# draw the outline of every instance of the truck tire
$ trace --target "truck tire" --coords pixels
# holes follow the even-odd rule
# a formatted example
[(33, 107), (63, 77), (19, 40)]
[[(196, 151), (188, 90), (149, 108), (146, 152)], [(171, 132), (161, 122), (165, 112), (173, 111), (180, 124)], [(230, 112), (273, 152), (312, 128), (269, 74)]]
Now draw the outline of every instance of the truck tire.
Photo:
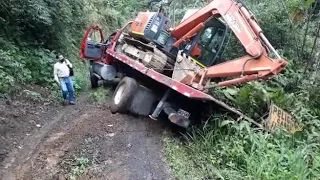
[(90, 77), (91, 88), (94, 89), (98, 88), (99, 84), (98, 83), (99, 80), (98, 77), (94, 76), (96, 75), (91, 74)]
[(151, 114), (153, 109), (156, 104), (157, 96), (149, 89), (141, 85), (139, 85), (132, 100), (131, 101), (130, 106), (128, 109), (129, 112), (136, 115), (143, 116), (147, 116)]
[(128, 77), (124, 77), (119, 83), (113, 95), (111, 105), (110, 107), (111, 113), (126, 113), (131, 104), (131, 102), (138, 88), (138, 83), (133, 79)]

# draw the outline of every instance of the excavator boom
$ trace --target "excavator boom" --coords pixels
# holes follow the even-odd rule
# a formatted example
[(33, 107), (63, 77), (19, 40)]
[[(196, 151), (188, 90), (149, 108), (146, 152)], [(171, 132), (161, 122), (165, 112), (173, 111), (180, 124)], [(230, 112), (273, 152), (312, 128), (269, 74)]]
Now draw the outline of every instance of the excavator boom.
[[(201, 72), (186, 78), (192, 81), (184, 82), (190, 85), (195, 83), (199, 83), (201, 88), (202, 84), (199, 79), (220, 78), (242, 76), (236, 79), (218, 83), (221, 86), (227, 86), (259, 79), (265, 79), (273, 75), (281, 72), (287, 66), (287, 61), (281, 58), (264, 35), (261, 29), (253, 15), (245, 6), (244, 4), (240, 3), (236, 0), (213, 0), (212, 2), (189, 17), (171, 31), (171, 35), (177, 39), (175, 46), (177, 46), (191, 36), (190, 35), (195, 33), (195, 27), (204, 27), (205, 22), (214, 17), (218, 18), (221, 17), (227, 24), (244, 47), (248, 55), (243, 57), (220, 64), (206, 68)], [(276, 59), (271, 59), (268, 55), (270, 49), (276, 56)]]
[[(168, 115), (168, 119), (177, 125), (185, 127), (189, 125), (191, 117), (198, 118), (206, 104), (202, 104), (199, 100), (204, 101), (211, 101), (252, 122), (250, 118), (233, 108), (209, 95), (206, 90), (210, 85), (211, 81), (218, 79), (231, 78), (237, 78), (217, 83), (220, 86), (228, 86), (260, 79), (265, 79), (281, 72), (287, 64), (274, 49), (263, 34), (261, 29), (254, 17), (244, 5), (235, 0), (213, 0), (209, 4), (186, 19), (172, 31), (170, 27), (170, 21), (162, 12), (140, 12), (134, 20), (129, 22), (118, 31), (114, 35), (110, 42), (103, 43), (104, 41), (102, 30), (96, 26), (90, 27), (85, 34), (81, 47), (81, 57), (95, 61), (91, 62), (90, 78), (93, 86), (97, 86), (98, 79), (119, 81), (123, 76), (129, 76), (122, 79), (116, 90), (112, 106), (113, 111), (128, 111), (142, 115), (150, 115), (154, 120), (163, 112)], [(230, 28), (246, 50), (247, 54), (242, 57), (212, 66), (221, 55)], [(98, 31), (101, 37), (101, 42), (96, 42), (88, 37), (94, 30)], [(158, 91), (167, 90), (162, 98), (158, 100)], [(274, 59), (268, 56), (270, 50), (276, 55)], [(171, 89), (183, 96), (171, 94)], [(116, 98), (118, 95), (132, 98)], [(185, 101), (185, 97), (192, 99), (192, 101)], [(135, 79), (143, 83), (141, 87)], [(154, 102), (158, 102), (157, 107)], [(144, 111), (138, 113), (140, 109)], [(160, 86), (153, 83), (157, 82)]]
[(201, 23), (205, 22), (212, 17), (222, 17), (246, 49), (247, 53), (254, 57), (258, 56), (262, 54), (263, 48), (260, 40), (259, 39), (259, 34), (263, 31), (260, 27), (250, 14), (246, 8), (240, 3), (234, 0), (213, 0), (211, 3), (204, 7), (188, 18), (175, 28), (171, 33), (172, 36), (178, 39), (182, 37), (183, 35), (188, 33), (191, 29)]

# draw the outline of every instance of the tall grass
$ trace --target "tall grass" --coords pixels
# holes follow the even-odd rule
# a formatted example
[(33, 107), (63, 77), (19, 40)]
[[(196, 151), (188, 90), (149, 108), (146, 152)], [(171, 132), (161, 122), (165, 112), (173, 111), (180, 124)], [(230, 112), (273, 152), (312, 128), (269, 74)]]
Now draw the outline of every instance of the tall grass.
[(292, 135), (288, 134), (284, 131), (280, 130), (273, 134), (270, 134), (251, 128), (248, 122), (235, 123), (224, 116), (216, 116), (211, 123), (200, 129), (194, 129), (184, 135), (183, 141), (177, 139), (165, 138), (166, 150), (166, 154), (168, 158), (168, 162), (172, 165), (174, 173), (178, 179), (224, 179), (237, 180), (242, 179), (279, 180), (283, 179), (288, 180), (299, 179), (316, 179), (320, 177), (320, 158), (319, 143), (314, 144), (309, 142), (299, 133)]

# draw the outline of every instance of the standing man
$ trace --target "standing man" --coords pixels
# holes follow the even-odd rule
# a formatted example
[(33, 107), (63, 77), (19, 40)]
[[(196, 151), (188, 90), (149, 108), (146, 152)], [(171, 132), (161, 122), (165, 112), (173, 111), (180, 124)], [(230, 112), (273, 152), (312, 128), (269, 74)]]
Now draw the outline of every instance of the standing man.
[[(62, 91), (62, 95), (64, 100), (64, 104), (70, 103), (68, 104), (73, 105), (75, 104), (74, 100), (75, 100), (74, 94), (74, 90), (73, 81), (70, 74), (72, 70), (72, 65), (69, 60), (65, 59), (62, 55), (57, 55), (56, 57), (57, 61), (54, 66), (54, 78), (56, 82), (60, 85)], [(68, 101), (67, 99), (67, 95), (69, 95), (68, 97)]]

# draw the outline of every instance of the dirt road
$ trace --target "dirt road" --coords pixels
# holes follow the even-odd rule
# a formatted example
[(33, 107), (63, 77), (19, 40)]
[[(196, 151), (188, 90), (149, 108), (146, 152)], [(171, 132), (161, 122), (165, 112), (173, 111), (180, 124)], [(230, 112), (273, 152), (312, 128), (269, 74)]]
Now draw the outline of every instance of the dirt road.
[[(54, 108), (49, 105), (44, 108), (40, 106), (42, 109), (41, 113), (31, 115), (27, 113), (23, 116), (16, 118), (29, 123), (23, 125), (20, 132), (10, 133), (8, 129), (2, 133), (1, 144), (5, 150), (2, 154), (2, 158), (0, 162), (0, 178), (5, 180), (18, 179), (37, 179), (41, 180), (52, 179), (68, 179), (76, 177), (76, 179), (100, 179), (121, 180), (142, 179), (146, 180), (161, 179), (171, 179), (169, 168), (165, 165), (162, 154), (162, 134), (167, 124), (161, 122), (153, 121), (147, 118), (137, 118), (127, 115), (111, 114), (108, 108), (108, 103), (101, 104), (90, 102), (89, 93), (81, 96), (76, 106), (66, 106), (68, 107), (55, 106)], [(36, 107), (29, 112), (38, 112)]]

